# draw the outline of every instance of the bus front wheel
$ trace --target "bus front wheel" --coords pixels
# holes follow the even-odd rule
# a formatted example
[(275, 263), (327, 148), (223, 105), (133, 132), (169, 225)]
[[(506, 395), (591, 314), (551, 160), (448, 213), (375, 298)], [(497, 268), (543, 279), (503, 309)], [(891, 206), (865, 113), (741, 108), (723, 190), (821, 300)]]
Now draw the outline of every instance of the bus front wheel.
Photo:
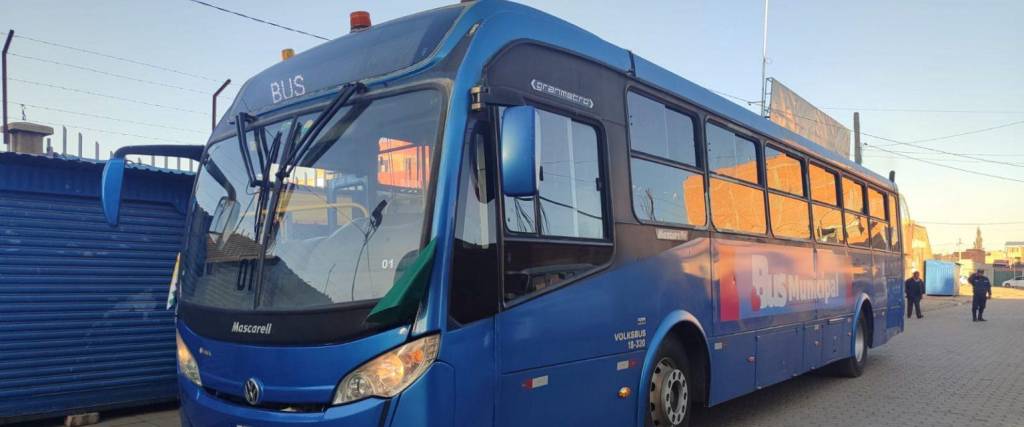
[(676, 341), (668, 339), (661, 345), (655, 358), (656, 363), (652, 371), (649, 386), (647, 425), (655, 427), (676, 427), (689, 425), (692, 410), (694, 385), (689, 382), (691, 378), (689, 362), (681, 345)]

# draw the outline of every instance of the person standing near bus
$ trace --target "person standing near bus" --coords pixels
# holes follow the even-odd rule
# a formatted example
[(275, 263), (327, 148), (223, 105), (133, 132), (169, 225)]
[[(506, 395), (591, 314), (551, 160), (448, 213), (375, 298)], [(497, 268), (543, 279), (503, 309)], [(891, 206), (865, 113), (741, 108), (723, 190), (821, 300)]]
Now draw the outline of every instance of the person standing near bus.
[(986, 306), (986, 301), (991, 298), (991, 284), (988, 278), (984, 275), (982, 270), (977, 270), (968, 280), (973, 289), (972, 312), (972, 321), (986, 321), (982, 315)]
[(919, 271), (914, 271), (911, 278), (907, 279), (905, 282), (905, 291), (907, 302), (907, 318), (911, 318), (912, 310), (916, 310), (916, 317), (920, 319), (922, 317), (920, 302), (925, 292), (924, 283), (921, 279)]

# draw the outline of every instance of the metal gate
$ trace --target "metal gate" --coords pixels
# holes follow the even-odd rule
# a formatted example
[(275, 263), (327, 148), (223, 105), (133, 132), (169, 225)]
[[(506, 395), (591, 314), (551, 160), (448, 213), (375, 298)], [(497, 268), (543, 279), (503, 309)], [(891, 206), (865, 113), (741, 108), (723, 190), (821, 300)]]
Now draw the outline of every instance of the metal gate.
[(165, 305), (171, 271), (183, 235), (184, 211), (191, 188), (191, 174), (152, 169), (129, 169), (119, 226), (111, 227), (105, 221), (98, 196), (102, 163), (0, 153), (0, 422), (91, 411), (176, 399), (174, 317)]

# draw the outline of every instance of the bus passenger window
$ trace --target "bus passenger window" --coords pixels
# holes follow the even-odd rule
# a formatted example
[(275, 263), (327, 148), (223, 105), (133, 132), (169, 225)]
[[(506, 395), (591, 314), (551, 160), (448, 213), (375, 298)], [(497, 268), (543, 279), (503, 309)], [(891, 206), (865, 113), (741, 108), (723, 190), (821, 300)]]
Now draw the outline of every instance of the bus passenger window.
[(712, 177), (710, 181), (710, 196), (712, 219), (714, 225), (719, 230), (761, 234), (766, 234), (766, 220), (763, 190), (723, 179)]
[(885, 196), (880, 192), (874, 189), (870, 188), (868, 190), (868, 201), (869, 213), (871, 217), (882, 219), (886, 219), (886, 211)]
[(871, 219), (870, 222), (870, 245), (873, 249), (884, 250), (888, 250), (889, 248), (888, 242), (886, 236), (888, 227), (886, 223)]
[(810, 191), (812, 200), (834, 206), (838, 206), (837, 185), (836, 175), (812, 163), (809, 168)]
[(842, 214), (839, 209), (822, 206), (815, 204), (812, 207), (813, 225), (815, 240), (822, 243), (842, 244), (844, 240)]
[(704, 226), (706, 222), (704, 183), (704, 176), (698, 173), (633, 157), (631, 161), (631, 171), (633, 206), (636, 216), (642, 221), (694, 226)]
[(868, 247), (869, 243), (868, 222), (866, 217), (847, 212), (845, 215), (845, 227), (849, 245), (861, 247)]
[(769, 189), (777, 190), (794, 195), (800, 196), (804, 196), (803, 173), (803, 165), (800, 160), (770, 147), (766, 147), (765, 152), (766, 176)]
[(758, 177), (758, 165), (756, 151), (756, 142), (747, 139), (714, 124), (708, 123), (707, 128), (707, 146), (709, 171), (756, 184), (760, 184)]
[(888, 211), (889, 227), (888, 232), (892, 251), (902, 252), (902, 250), (899, 229), (899, 220), (897, 208), (896, 196), (890, 193), (887, 198), (888, 202)]
[(843, 189), (843, 200), (844, 208), (848, 211), (860, 213), (864, 213), (864, 202), (863, 185), (845, 177), (842, 179)]
[(629, 116), (629, 132), (631, 149), (690, 166), (697, 166), (695, 134), (693, 120), (690, 116), (668, 109), (665, 105), (630, 91), (627, 96)]
[(800, 199), (769, 193), (769, 203), (773, 234), (777, 237), (793, 238), (798, 239), (810, 239), (810, 221), (808, 215), (808, 207), (806, 201)]

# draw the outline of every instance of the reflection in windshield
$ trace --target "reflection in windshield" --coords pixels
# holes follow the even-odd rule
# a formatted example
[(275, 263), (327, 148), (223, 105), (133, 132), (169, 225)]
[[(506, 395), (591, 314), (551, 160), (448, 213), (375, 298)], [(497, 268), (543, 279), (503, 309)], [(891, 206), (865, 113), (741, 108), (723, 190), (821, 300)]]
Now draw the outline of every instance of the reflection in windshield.
[[(273, 230), (267, 241), (264, 274), (257, 308), (274, 310), (300, 309), (383, 297), (407, 264), (413, 260), (421, 247), (434, 144), (438, 137), (441, 102), (438, 92), (421, 91), (343, 107), (325, 126), (291, 174), (281, 192)], [(197, 240), (206, 240), (204, 255), (188, 249), (196, 274), (186, 275), (182, 288), (185, 301), (225, 308), (252, 309), (256, 297), (252, 287), (259, 247), (253, 236), (254, 193), (259, 189), (247, 189), (237, 143), (217, 143), (209, 149), (210, 163), (226, 171), (227, 180), (240, 194), (225, 207), (226, 185), (214, 178), (208, 165), (199, 176), (190, 242), (193, 249)], [(298, 118), (301, 130), (314, 116)], [(275, 173), (279, 165), (272, 164), (269, 173)]]

